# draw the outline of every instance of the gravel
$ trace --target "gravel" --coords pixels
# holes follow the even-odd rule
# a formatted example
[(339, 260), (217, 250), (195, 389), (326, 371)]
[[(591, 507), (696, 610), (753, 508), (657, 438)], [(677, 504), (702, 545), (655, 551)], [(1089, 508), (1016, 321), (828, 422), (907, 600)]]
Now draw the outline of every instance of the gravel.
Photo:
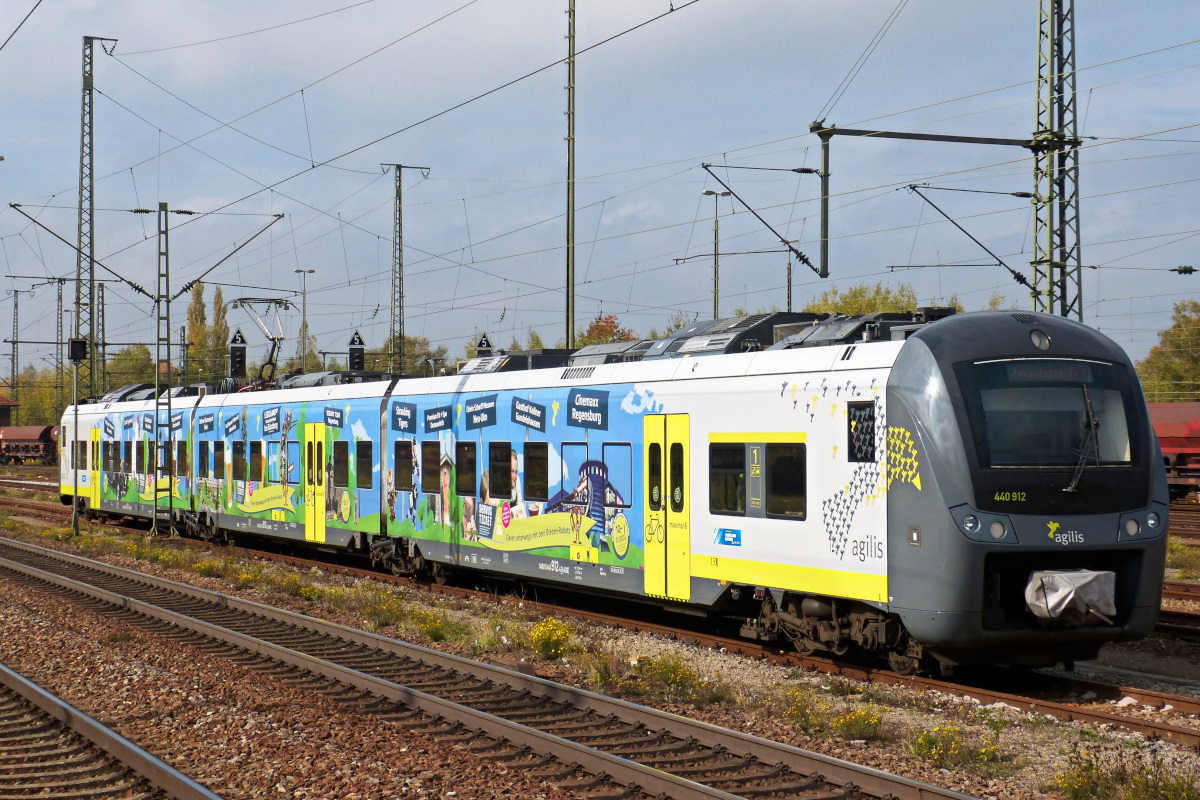
[(226, 798), (336, 798), (352, 800), (399, 797), (524, 798), (564, 800), (572, 795), (533, 778), (390, 723), (347, 712), (332, 701), (80, 608), (14, 582), (0, 578), (0, 660)]
[[(572, 621), (579, 647), (564, 662), (536, 662), (539, 675), (590, 688), (587, 669), (600, 656), (620, 665), (679, 655), (705, 680), (730, 684), (740, 702), (700, 709), (651, 697), (631, 697), (636, 702), (987, 798), (1010, 800), (1061, 796), (1045, 787), (1066, 768), (1072, 748), (1084, 746), (1105, 752), (1150, 752), (1174, 769), (1200, 772), (1200, 760), (1194, 752), (1144, 740), (1141, 736), (1103, 726), (1068, 723), (1003, 707), (981, 708), (975, 700), (897, 687), (864, 685), (682, 643), (661, 637)], [(358, 716), (345, 716), (350, 726), (325, 724), (326, 739), (314, 738), (308, 726), (342, 712), (317, 698), (274, 684), (287, 701), (271, 708), (273, 726), (268, 729), (274, 746), (307, 747), (314, 753), (358, 753), (337, 763), (365, 789), (336, 790), (341, 797), (418, 796), (415, 782), (430, 795), (451, 791), (470, 797), (506, 796), (557, 797), (556, 790), (514, 777), (509, 789), (479, 788), (470, 767), (462, 767), (476, 782), (458, 783), (454, 766), (429, 766), (430, 761), (460, 756), (438, 744), (394, 726), (367, 745), (354, 744), (355, 737), (371, 737)], [(536, 617), (516, 599), (498, 603), (434, 598), (410, 591), (406, 604), (427, 606), (459, 624), (467, 634), (436, 643), (397, 624), (376, 632), (471, 657), (533, 658), (498, 634), (482, 653), (479, 646), (498, 617), (508, 634)], [(870, 704), (885, 714), (881, 741), (848, 740), (826, 728), (815, 734), (802, 733), (778, 711), (784, 691), (802, 690), (830, 716)], [(356, 627), (364, 627), (364, 619), (262, 588), (235, 589), (230, 581), (163, 567), (117, 554), (101, 560)], [(950, 722), (961, 729), (969, 742), (994, 739), (1004, 757), (1002, 763), (944, 770), (907, 751), (917, 735)], [(203, 723), (246, 706), (223, 701), (223, 691), (237, 683), (230, 678), (211, 678), (203, 701), (189, 701), (186, 709), (203, 708)], [(229, 665), (190, 653), (176, 657), (208, 676), (238, 674), (244, 683), (248, 675)], [(403, 766), (401, 789), (373, 789), (379, 761)], [(231, 770), (246, 794), (228, 796), (261, 796), (245, 784), (258, 785), (238, 766), (261, 752), (242, 749)], [(266, 777), (295, 774), (296, 765), (315, 771), (320, 759), (289, 758)], [(319, 586), (347, 587), (359, 581), (308, 571), (303, 577)], [(1174, 713), (1137, 709), (1135, 715), (1199, 727), (1200, 722)], [(246, 720), (225, 738), (237, 745), (249, 730), (262, 735), (266, 722)], [(1164, 655), (1151, 639), (1145, 644), (1121, 645), (1114, 653), (1137, 648), (1148, 662)], [(100, 635), (100, 654), (124, 649), (149, 636), (139, 633), (116, 649)], [(245, 690), (253, 697), (270, 683), (252, 674)], [(168, 656), (159, 640), (144, 660), (151, 665)], [(349, 778), (336, 771), (321, 778), (335, 788)], [(389, 758), (374, 749), (376, 741), (387, 741)], [(281, 779), (284, 793), (302, 797), (292, 785)], [(12, 639), (1, 632), (0, 658)], [(346, 736), (351, 744), (326, 747), (336, 733), (338, 743)], [(1200, 680), (1200, 668), (1192, 658), (1191, 674)], [(154, 699), (140, 704), (144, 708), (159, 708)], [(282, 723), (285, 707), (293, 722)], [(476, 763), (463, 752), (462, 764)], [(98, 617), (88, 624), (103, 625)]]

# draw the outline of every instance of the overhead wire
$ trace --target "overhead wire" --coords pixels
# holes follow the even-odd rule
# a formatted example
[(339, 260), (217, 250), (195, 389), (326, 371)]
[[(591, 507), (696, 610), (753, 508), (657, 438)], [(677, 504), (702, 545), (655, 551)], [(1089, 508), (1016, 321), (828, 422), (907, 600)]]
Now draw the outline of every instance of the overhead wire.
[(831, 112), (849, 87), (892, 26), (907, 4), (909, 0), (900, 0), (855, 62), (816, 116), (816, 119), (824, 120), (827, 114)]
[(9, 43), (33, 13), (41, 4), (42, 0), (38, 0), (12, 32), (0, 46), (0, 52)]
[(217, 43), (276, 30), (347, 11), (375, 1), (373, 0), (361, 0), (350, 5), (295, 20), (264, 27), (253, 30), (195, 42), (146, 49), (124, 53), (125, 57), (156, 53)]

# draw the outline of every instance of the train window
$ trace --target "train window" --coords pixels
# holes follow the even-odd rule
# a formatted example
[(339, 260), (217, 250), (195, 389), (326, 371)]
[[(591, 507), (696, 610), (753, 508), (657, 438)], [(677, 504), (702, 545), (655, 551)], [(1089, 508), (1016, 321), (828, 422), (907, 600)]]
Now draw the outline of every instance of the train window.
[(1122, 393), (1127, 388), (1123, 369), (1108, 363), (1067, 359), (1016, 359), (955, 364), (980, 467), (1073, 467), (1126, 464), (1132, 461), (1128, 420)]
[(456, 469), (455, 490), (461, 496), (474, 496), (476, 492), (476, 444), (472, 442), (457, 442), (456, 447), (456, 454), (455, 463)]
[(222, 439), (213, 443), (214, 461), (214, 477), (218, 479), (225, 479), (225, 444)]
[(246, 454), (246, 443), (239, 441), (234, 441), (232, 451), (233, 480), (247, 481), (248, 469), (248, 464)]
[(374, 467), (373, 454), (373, 443), (368, 440), (358, 440), (355, 445), (356, 449), (356, 488), (373, 488), (373, 471)]
[(347, 487), (349, 483), (349, 442), (344, 440), (337, 440), (333, 442), (333, 485), (336, 487)]
[(261, 441), (255, 441), (250, 443), (250, 462), (249, 466), (250, 470), (248, 480), (259, 482), (263, 481), (264, 466), (263, 449), (263, 445)]
[(394, 447), (394, 489), (399, 492), (411, 491), (413, 487), (413, 447), (410, 441), (396, 441)]
[(179, 476), (187, 476), (189, 472), (187, 445), (185, 441), (179, 441), (177, 444), (176, 474)]
[(655, 511), (662, 510), (662, 458), (661, 445), (657, 443), (652, 443), (649, 448), (647, 461), (649, 500), (650, 509)]
[(607, 471), (607, 482), (604, 488), (604, 506), (630, 508), (632, 492), (632, 445), (628, 443), (605, 443), (602, 447), (602, 459)]
[(316, 485), (320, 487), (325, 485), (325, 468), (328, 466), (325, 460), (324, 441), (318, 440), (316, 443), (316, 460), (317, 464), (316, 479)]
[(586, 442), (564, 442), (561, 447), (561, 486), (564, 492), (571, 493), (574, 500), (590, 506), (590, 492), (591, 482), (587, 480), (588, 468), (585, 464), (588, 460), (588, 448)]
[(280, 466), (280, 472), (282, 473), (283, 481), (289, 484), (295, 484), (299, 482), (299, 467), (301, 463), (300, 448), (300, 442), (295, 440), (289, 440), (286, 444), (286, 464)]
[(439, 441), (422, 441), (421, 446), (421, 488), (424, 493), (436, 494), (440, 492), (440, 460), (441, 454)]
[(267, 476), (266, 480), (272, 483), (280, 483), (279, 473), (280, 465), (280, 443), (276, 441), (267, 441), (267, 459), (266, 464)]
[(125, 473), (133, 473), (133, 441), (124, 441), (123, 466), (122, 471)]
[(314, 443), (310, 441), (306, 443), (306, 483), (310, 486), (314, 485)]
[(164, 442), (159, 445), (160, 464), (159, 465), (164, 475), (173, 475), (174, 462), (171, 444), (169, 442)]
[(768, 516), (772, 516), (802, 519), (806, 518), (806, 486), (805, 445), (799, 444), (767, 443), (766, 448), (766, 509)]
[(548, 501), (549, 450), (548, 444), (544, 442), (526, 442), (524, 450), (524, 500), (529, 501)]
[(745, 511), (746, 481), (746, 461), (745, 444), (710, 444), (709, 461), (710, 512), (715, 514), (744, 515)]
[(197, 478), (208, 478), (210, 474), (209, 469), (209, 441), (200, 441), (198, 447)]
[(159, 444), (147, 441), (145, 445), (147, 456), (147, 475), (156, 475), (158, 459), (158, 450)]
[(670, 498), (671, 510), (678, 513), (683, 511), (685, 503), (684, 470), (684, 450), (681, 443), (676, 442), (671, 444), (669, 454), (670, 484)]
[(111, 469), (111, 442), (104, 442), (101, 444), (102, 452), (102, 469), (107, 472)]
[(146, 456), (147, 442), (141, 441), (136, 443), (136, 474), (146, 474)]
[(486, 493), (481, 490), (481, 496), (486, 495), (485, 500), (497, 500), (502, 501), (511, 497), (514, 472), (513, 458), (514, 454), (510, 442), (491, 442), (488, 446), (488, 469), (486, 473)]
[(875, 431), (875, 402), (849, 402), (847, 410), (847, 457), (849, 462), (859, 462), (872, 463), (876, 462)]

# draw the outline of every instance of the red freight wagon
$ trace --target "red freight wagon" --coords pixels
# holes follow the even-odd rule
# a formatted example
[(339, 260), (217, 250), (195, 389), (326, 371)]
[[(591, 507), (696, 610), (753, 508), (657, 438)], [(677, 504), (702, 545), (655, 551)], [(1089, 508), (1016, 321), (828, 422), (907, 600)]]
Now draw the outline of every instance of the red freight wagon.
[(1148, 403), (1151, 420), (1162, 450), (1167, 471), (1168, 482), (1172, 499), (1180, 499), (1200, 487), (1200, 402), (1182, 402), (1178, 403)]

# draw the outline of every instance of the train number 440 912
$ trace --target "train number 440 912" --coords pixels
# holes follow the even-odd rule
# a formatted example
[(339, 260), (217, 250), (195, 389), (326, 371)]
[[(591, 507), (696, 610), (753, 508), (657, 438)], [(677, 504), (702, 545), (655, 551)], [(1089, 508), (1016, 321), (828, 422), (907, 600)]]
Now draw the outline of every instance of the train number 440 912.
[(1026, 502), (1026, 492), (1020, 491), (1004, 491), (995, 493), (994, 501), (1011, 502)]

